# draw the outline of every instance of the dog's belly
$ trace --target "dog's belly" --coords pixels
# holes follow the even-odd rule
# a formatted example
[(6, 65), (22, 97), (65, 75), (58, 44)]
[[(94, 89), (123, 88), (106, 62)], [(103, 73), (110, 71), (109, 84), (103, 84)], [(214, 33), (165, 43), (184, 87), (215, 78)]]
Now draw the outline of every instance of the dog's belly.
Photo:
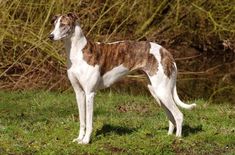
[(101, 77), (101, 81), (99, 86), (99, 90), (100, 89), (106, 88), (110, 86), (115, 82), (125, 75), (128, 74), (129, 71), (130, 70), (122, 65), (120, 65), (107, 72)]

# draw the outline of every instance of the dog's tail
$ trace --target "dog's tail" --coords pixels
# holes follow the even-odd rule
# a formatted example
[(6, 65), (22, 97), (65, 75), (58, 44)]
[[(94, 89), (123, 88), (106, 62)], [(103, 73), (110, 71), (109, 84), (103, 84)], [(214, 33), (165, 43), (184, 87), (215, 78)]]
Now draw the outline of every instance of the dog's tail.
[(187, 104), (181, 101), (179, 98), (178, 93), (177, 95), (176, 84), (174, 87), (173, 94), (173, 98), (177, 105), (185, 109), (191, 110), (192, 109), (196, 107), (196, 104), (194, 103), (191, 104)]

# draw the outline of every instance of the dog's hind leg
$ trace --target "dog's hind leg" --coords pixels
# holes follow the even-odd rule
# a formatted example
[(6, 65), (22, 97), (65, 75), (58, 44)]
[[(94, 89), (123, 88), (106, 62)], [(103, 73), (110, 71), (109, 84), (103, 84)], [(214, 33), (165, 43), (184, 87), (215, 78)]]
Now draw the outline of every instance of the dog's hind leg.
[(154, 88), (150, 85), (148, 85), (148, 88), (152, 96), (153, 96), (160, 106), (161, 106), (161, 105), (160, 101), (155, 93)]
[[(175, 126), (174, 127), (175, 122), (174, 118), (170, 111), (168, 109), (164, 109), (166, 110), (169, 121), (169, 124), (168, 135), (171, 135), (173, 133)], [(155, 92), (154, 87), (153, 87), (150, 85), (148, 85), (149, 90), (151, 94), (156, 100), (159, 104), (161, 107), (162, 104), (158, 97), (157, 96)]]
[(169, 120), (169, 124), (168, 135), (172, 135), (174, 130), (175, 126), (171, 120)]
[(178, 108), (175, 103), (173, 99), (173, 86), (174, 82), (173, 79), (169, 78), (165, 76), (164, 77), (160, 77), (157, 75), (151, 77), (149, 77), (152, 85), (153, 86), (148, 86), (150, 89), (151, 94), (153, 95), (155, 99), (157, 98), (160, 102), (168, 117), (169, 121), (169, 125), (168, 134), (172, 134), (175, 126), (176, 126), (176, 136), (179, 137), (181, 136), (182, 132), (183, 115)]
[(175, 104), (175, 103), (172, 97), (170, 92), (168, 91), (161, 90), (157, 90), (157, 92), (156, 93), (161, 102), (162, 106), (166, 112), (168, 117), (170, 121), (169, 123), (169, 127), (168, 134), (172, 134), (174, 128), (174, 124), (176, 127), (176, 135), (177, 137), (181, 137), (182, 130), (183, 116), (183, 115)]

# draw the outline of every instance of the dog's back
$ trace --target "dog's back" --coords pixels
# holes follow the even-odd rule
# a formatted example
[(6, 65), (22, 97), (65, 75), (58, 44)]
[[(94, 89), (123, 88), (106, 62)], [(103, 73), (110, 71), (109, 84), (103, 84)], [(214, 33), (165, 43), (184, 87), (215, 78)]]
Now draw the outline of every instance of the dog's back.
[(157, 59), (150, 52), (150, 43), (148, 42), (143, 41), (139, 42), (129, 41), (121, 41), (123, 42), (109, 43), (96, 43), (88, 42), (86, 46), (83, 50), (84, 58), (87, 63), (94, 66), (96, 64), (100, 66), (101, 70), (101, 75), (103, 75), (107, 72), (120, 65), (122, 65), (131, 71), (132, 70), (141, 69), (145, 71), (149, 74), (153, 74), (156, 73), (157, 68), (158, 64)]

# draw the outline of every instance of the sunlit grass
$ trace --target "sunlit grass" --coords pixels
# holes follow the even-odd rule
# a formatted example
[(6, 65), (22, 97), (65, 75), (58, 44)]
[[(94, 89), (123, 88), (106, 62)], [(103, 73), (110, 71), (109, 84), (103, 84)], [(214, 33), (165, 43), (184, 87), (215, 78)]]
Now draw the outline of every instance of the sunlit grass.
[(33, 91), (35, 92), (0, 92), (0, 154), (91, 154), (109, 154), (113, 153), (136, 154), (230, 154), (235, 151), (234, 132), (234, 124), (235, 110), (233, 105), (225, 103), (221, 104), (209, 104), (202, 100), (195, 101), (198, 105), (196, 109), (192, 111), (183, 110), (185, 118), (183, 129), (183, 135), (182, 139), (178, 139), (173, 136), (167, 136), (168, 123), (164, 112), (155, 102), (150, 96), (142, 95), (136, 96), (123, 93), (121, 94), (110, 92), (103, 93), (98, 93), (96, 97), (94, 117), (94, 127), (91, 144), (87, 145), (79, 145), (71, 141), (77, 136), (79, 127), (78, 114), (73, 92), (60, 93), (56, 92)]

